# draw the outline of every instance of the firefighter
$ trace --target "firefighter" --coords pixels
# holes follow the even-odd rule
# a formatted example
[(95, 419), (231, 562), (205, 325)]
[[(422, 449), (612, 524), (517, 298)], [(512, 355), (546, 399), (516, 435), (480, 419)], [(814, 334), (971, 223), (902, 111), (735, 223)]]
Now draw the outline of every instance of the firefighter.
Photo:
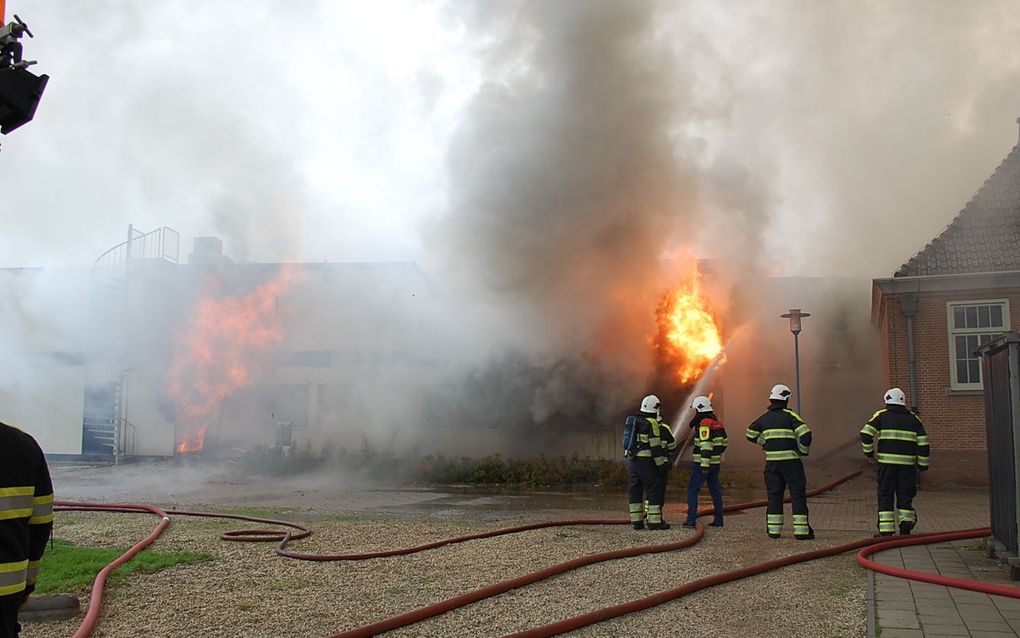
[(693, 462), (687, 490), (687, 516), (683, 527), (695, 527), (698, 508), (698, 495), (702, 486), (707, 481), (713, 504), (714, 518), (710, 526), (723, 527), (723, 501), (720, 474), (722, 455), (728, 444), (726, 432), (723, 425), (715, 415), (709, 397), (699, 396), (692, 401), (691, 407), (695, 413), (690, 423), (693, 439)]
[(0, 638), (16, 638), (21, 628), (17, 621), (18, 611), (35, 587), (41, 559), (52, 528), (53, 514), (53, 491), (47, 465), (41, 448), (31, 436), (11, 426), (0, 422)]
[(766, 460), (764, 476), (768, 499), (767, 512), (767, 531), (769, 538), (780, 539), (784, 521), (783, 504), (785, 490), (789, 488), (792, 506), (794, 537), (798, 540), (810, 540), (816, 538), (809, 523), (806, 493), (806, 478), (801, 458), (809, 454), (812, 436), (811, 431), (798, 414), (786, 406), (792, 393), (786, 385), (778, 384), (771, 389), (769, 397), (770, 403), (769, 409), (746, 429), (746, 439), (763, 447)]
[(662, 441), (662, 446), (665, 450), (667, 455), (667, 461), (659, 466), (660, 477), (659, 478), (662, 484), (662, 502), (665, 503), (665, 491), (668, 486), (669, 476), (670, 472), (674, 465), (680, 450), (674, 434), (670, 426), (662, 420), (661, 407), (656, 415), (660, 430), (660, 437)]
[(661, 403), (655, 395), (647, 395), (642, 400), (635, 430), (636, 438), (635, 447), (629, 463), (629, 505), (630, 519), (635, 530), (644, 529), (646, 516), (648, 529), (658, 530), (669, 529), (670, 525), (663, 521), (662, 512), (665, 493), (665, 481), (668, 475), (668, 468), (664, 467), (669, 463), (669, 441), (675, 450), (676, 444), (668, 427), (659, 422)]
[(860, 431), (863, 451), (871, 462), (877, 454), (878, 536), (890, 536), (894, 534), (898, 524), (900, 534), (908, 536), (916, 523), (916, 513), (912, 506), (912, 500), (917, 494), (917, 471), (927, 471), (929, 464), (930, 446), (924, 426), (918, 416), (906, 408), (905, 396), (901, 388), (891, 388), (884, 395), (885, 408), (876, 412)]

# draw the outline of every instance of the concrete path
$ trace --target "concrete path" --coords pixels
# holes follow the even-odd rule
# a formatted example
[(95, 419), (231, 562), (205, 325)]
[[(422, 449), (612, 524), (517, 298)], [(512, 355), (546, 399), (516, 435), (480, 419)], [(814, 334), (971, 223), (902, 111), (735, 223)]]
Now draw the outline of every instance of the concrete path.
[[(869, 571), (868, 638), (943, 638), (956, 637), (991, 638), (1020, 637), (1020, 600), (901, 579)], [(1016, 586), (993, 560), (986, 558), (983, 538), (963, 541), (910, 547), (873, 554), (876, 561), (896, 566), (953, 576)], [(874, 477), (866, 474), (823, 495), (809, 499), (810, 520), (820, 540), (830, 531), (852, 531), (868, 537), (876, 532), (877, 498)], [(988, 489), (955, 488), (951, 489), (922, 489), (914, 502), (918, 517), (917, 532), (953, 531), (990, 525)], [(763, 526), (763, 513), (757, 510), (746, 515), (728, 519), (727, 524)], [(818, 484), (828, 479), (824, 476), (813, 476), (809, 467), (809, 483)], [(791, 513), (787, 504), (787, 521)]]
[[(869, 572), (869, 636), (884, 638), (947, 638), (951, 637), (1000, 638), (1020, 636), (1020, 600), (907, 580)], [(1008, 579), (996, 562), (985, 556), (983, 539), (968, 540), (909, 547), (877, 553), (872, 557), (879, 562), (904, 568), (1000, 584), (1018, 585)], [(933, 489), (921, 491), (915, 501), (918, 518), (917, 532), (951, 531), (989, 525), (989, 503), (987, 489)], [(873, 480), (857, 479), (846, 487), (810, 501), (812, 522), (816, 529), (849, 529), (874, 533), (877, 506)]]

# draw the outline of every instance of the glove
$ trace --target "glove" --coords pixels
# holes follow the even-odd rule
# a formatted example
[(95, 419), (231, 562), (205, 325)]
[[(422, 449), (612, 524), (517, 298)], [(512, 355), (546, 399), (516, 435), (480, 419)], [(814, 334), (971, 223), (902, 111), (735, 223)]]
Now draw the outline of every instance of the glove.
[(924, 472), (928, 470), (929, 469), (928, 466), (918, 466), (919, 471)]
[(865, 456), (869, 458), (873, 458), (874, 457), (874, 453), (872, 452), (867, 452), (866, 451)]

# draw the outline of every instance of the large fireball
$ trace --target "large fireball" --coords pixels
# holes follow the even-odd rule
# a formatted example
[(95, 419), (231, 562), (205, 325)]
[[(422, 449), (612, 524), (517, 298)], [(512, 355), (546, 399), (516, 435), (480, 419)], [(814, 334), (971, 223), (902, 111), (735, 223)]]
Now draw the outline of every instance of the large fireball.
[(690, 269), (678, 286), (663, 297), (657, 311), (658, 332), (656, 344), (661, 360), (674, 372), (676, 380), (682, 385), (696, 380), (722, 351), (722, 341), (718, 324), (701, 292), (701, 273), (695, 263)]

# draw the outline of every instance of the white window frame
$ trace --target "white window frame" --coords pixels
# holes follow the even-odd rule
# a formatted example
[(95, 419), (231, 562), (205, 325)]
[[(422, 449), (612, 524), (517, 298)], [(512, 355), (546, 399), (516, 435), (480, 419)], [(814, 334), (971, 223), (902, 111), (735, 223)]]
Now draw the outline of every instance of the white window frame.
[[(957, 373), (956, 341), (955, 337), (960, 335), (993, 334), (998, 335), (1011, 329), (1011, 325), (1008, 299), (983, 299), (979, 300), (971, 300), (951, 301), (946, 303), (950, 386), (951, 390), (983, 390), (983, 383), (959, 383)], [(954, 323), (954, 308), (965, 306), (981, 306), (984, 305), (1002, 305), (1003, 321), (1003, 327), (970, 328), (956, 329)], [(979, 375), (983, 374), (979, 366)]]

